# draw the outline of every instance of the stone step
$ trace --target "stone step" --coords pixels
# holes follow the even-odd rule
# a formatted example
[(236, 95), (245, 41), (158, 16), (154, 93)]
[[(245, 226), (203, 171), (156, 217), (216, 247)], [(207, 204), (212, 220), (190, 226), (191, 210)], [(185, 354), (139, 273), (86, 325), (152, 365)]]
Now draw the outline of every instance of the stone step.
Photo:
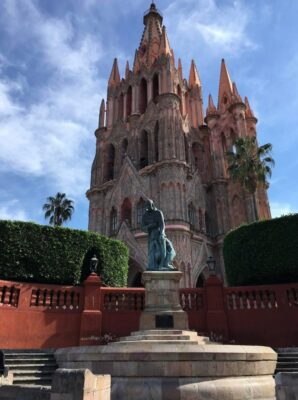
[(131, 333), (131, 336), (135, 336), (149, 334), (162, 335), (166, 334), (167, 335), (172, 335), (170, 334), (176, 335), (180, 335), (185, 333), (197, 335), (197, 333), (192, 331), (178, 330), (170, 330), (165, 329), (161, 330), (145, 330), (135, 331)]
[(131, 339), (133, 340), (122, 341), (109, 343), (108, 346), (118, 346), (123, 345), (121, 346), (128, 345), (126, 346), (134, 345), (134, 346), (138, 344), (147, 345), (155, 344), (159, 345), (197, 345), (199, 341), (195, 340), (163, 340), (159, 339), (155, 340), (135, 340)]
[(188, 335), (156, 335), (153, 334), (149, 335), (138, 335), (121, 338), (121, 341), (142, 341), (146, 340), (157, 341), (188, 341), (192, 339), (192, 337)]
[(5, 353), (5, 359), (29, 359), (33, 358), (46, 359), (53, 358), (53, 355), (48, 353)]
[(33, 369), (29, 370), (14, 370), (13, 373), (14, 379), (17, 377), (26, 377), (30, 376), (39, 377), (50, 376), (53, 372), (53, 370), (48, 370), (50, 369), (44, 370)]
[(56, 361), (54, 360), (37, 360), (33, 359), (31, 360), (25, 359), (27, 360), (7, 360), (4, 365), (10, 368), (19, 367), (21, 366), (25, 368), (30, 365), (34, 365), (40, 367), (47, 366), (52, 367), (50, 366), (55, 366), (57, 367)]
[(10, 370), (18, 369), (22, 368), (22, 370), (39, 369), (37, 370), (50, 369), (54, 369), (54, 371), (57, 367), (57, 365), (55, 361), (51, 361), (51, 362), (39, 364), (40, 363), (29, 363), (23, 364), (17, 363), (19, 364), (12, 363), (14, 364), (6, 363), (7, 368), (8, 366)]

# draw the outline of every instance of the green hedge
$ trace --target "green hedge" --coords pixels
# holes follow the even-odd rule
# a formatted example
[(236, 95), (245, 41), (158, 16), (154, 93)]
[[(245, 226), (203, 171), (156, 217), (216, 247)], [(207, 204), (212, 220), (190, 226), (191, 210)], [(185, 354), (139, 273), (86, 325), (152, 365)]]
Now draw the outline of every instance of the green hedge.
[(74, 285), (83, 281), (89, 274), (90, 259), (95, 253), (99, 260), (97, 272), (107, 286), (126, 286), (128, 270), (128, 249), (123, 243), (92, 232), (64, 228), (44, 226), (32, 223), (22, 222), (0, 221), (0, 279), (34, 282), (66, 284)]
[(224, 255), (225, 265), (228, 282), (230, 286), (262, 284), (273, 284), (294, 282), (298, 282), (298, 214), (294, 214), (270, 220), (256, 222), (248, 225), (244, 225), (230, 232), (226, 237), (224, 243)]

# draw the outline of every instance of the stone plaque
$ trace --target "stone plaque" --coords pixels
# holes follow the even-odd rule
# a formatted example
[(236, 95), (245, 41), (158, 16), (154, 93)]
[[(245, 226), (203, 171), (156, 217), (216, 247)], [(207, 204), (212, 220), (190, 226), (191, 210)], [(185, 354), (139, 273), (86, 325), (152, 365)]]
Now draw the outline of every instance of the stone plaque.
[(156, 328), (162, 328), (160, 329), (167, 328), (174, 328), (174, 323), (173, 316), (171, 315), (156, 315), (155, 318), (155, 324)]

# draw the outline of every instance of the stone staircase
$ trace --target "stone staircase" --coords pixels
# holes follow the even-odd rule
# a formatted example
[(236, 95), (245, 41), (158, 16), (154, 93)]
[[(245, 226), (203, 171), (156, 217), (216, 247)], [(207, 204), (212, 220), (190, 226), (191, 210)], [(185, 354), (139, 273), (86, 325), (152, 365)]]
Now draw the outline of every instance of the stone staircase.
[(56, 361), (54, 357), (53, 351), (49, 350), (4, 350), (5, 366), (9, 371), (13, 373), (13, 385), (35, 385), (49, 387), (52, 383), (52, 377), (57, 367)]
[(289, 348), (286, 348), (282, 349), (275, 349), (278, 354), (277, 364), (275, 374), (279, 372), (298, 372), (298, 348), (292, 348), (294, 349)]

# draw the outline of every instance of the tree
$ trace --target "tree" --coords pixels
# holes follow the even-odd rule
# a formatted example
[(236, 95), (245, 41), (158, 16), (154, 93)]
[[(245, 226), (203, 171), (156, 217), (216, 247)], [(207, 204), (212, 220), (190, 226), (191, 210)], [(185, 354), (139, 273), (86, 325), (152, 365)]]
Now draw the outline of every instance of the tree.
[(236, 139), (232, 151), (227, 152), (228, 166), (228, 171), (232, 179), (239, 182), (240, 184), (252, 197), (255, 219), (259, 220), (255, 195), (259, 184), (260, 185), (267, 189), (269, 186), (268, 177), (271, 177), (272, 172), (271, 168), (276, 164), (271, 156), (272, 144), (268, 143), (259, 147), (257, 142), (256, 137), (242, 137)]
[(47, 202), (43, 206), (43, 211), (45, 211), (45, 219), (49, 219), (49, 223), (54, 226), (61, 226), (65, 221), (70, 220), (74, 211), (73, 201), (66, 198), (65, 193), (58, 192), (55, 197), (51, 196), (47, 198)]

